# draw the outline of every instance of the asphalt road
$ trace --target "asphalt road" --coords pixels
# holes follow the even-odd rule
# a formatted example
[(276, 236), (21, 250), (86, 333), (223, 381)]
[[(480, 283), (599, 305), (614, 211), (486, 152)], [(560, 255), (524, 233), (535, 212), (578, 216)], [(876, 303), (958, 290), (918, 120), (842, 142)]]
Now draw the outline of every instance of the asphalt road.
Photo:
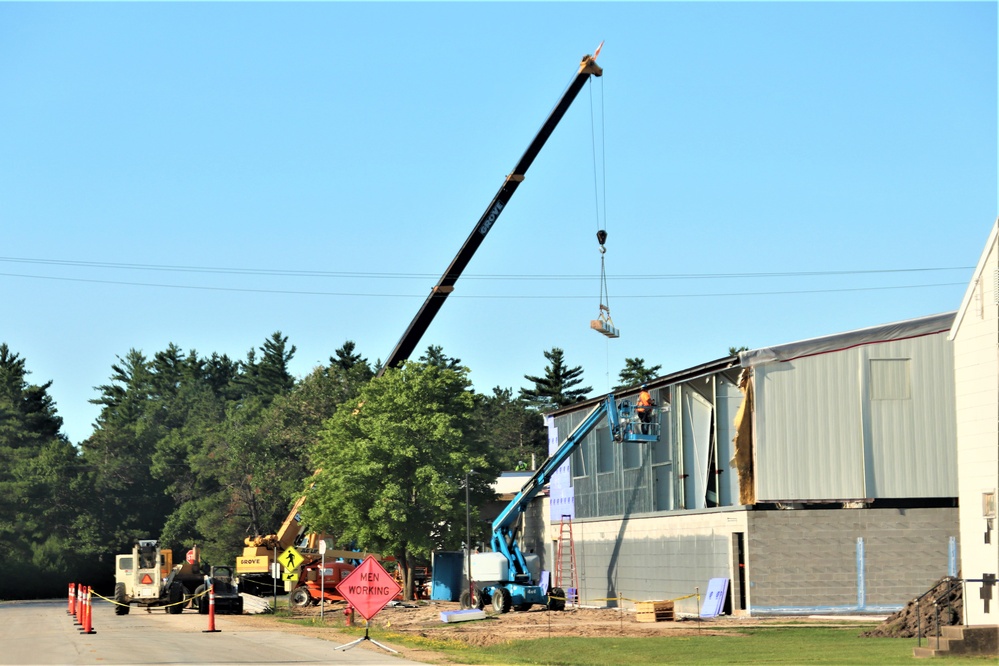
[(197, 664), (210, 664), (247, 666), (292, 664), (298, 666), (322, 666), (336, 664), (403, 666), (416, 663), (384, 651), (369, 642), (344, 650), (337, 650), (338, 643), (265, 629), (257, 630), (222, 615), (216, 616), (216, 633), (206, 633), (208, 618), (190, 610), (173, 616), (160, 610), (148, 613), (133, 606), (129, 615), (115, 616), (111, 604), (101, 602), (93, 604), (93, 634), (83, 634), (67, 611), (67, 601), (45, 600), (0, 603), (0, 665), (76, 665), (80, 664), (129, 665), (154, 664), (158, 666)]

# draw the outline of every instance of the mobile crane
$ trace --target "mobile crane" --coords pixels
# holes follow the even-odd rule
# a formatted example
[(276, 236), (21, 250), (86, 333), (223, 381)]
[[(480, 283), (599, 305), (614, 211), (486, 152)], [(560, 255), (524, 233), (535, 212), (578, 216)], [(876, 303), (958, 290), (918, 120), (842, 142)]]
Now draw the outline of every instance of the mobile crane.
[[(603, 43), (592, 54), (584, 56), (573, 79), (514, 168), (506, 178), (450, 264), (432, 289), (429, 295), (376, 375), (380, 378), (388, 368), (397, 367), (409, 358), (457, 282), (462, 273), (525, 177), (527, 171), (590, 76), (602, 76), (602, 70), (595, 62)], [(270, 570), (278, 550), (283, 551), (301, 540), (303, 528), (299, 511), (305, 500), (304, 495), (295, 503), (277, 534), (246, 538), (243, 553), (237, 560), (236, 569), (238, 574), (264, 574)], [(310, 533), (308, 545), (301, 553), (307, 557), (318, 558), (317, 535)]]
[(481, 610), (490, 602), (496, 612), (504, 613), (512, 609), (525, 611), (535, 604), (543, 604), (552, 610), (562, 611), (565, 606), (565, 591), (554, 586), (546, 593), (540, 585), (540, 562), (537, 554), (524, 554), (518, 544), (516, 528), (530, 503), (550, 481), (558, 468), (562, 466), (579, 447), (589, 433), (605, 419), (613, 441), (618, 443), (659, 441), (659, 424), (655, 410), (649, 423), (642, 423), (638, 417), (633, 404), (627, 398), (618, 403), (613, 394), (609, 394), (602, 402), (595, 406), (583, 420), (540, 467), (492, 523), (491, 552), (472, 554), (470, 560), (470, 573), (478, 592), (473, 600), (471, 590), (462, 591), (460, 605), (466, 609), (475, 606)]
[(525, 177), (527, 171), (590, 76), (602, 76), (602, 70), (596, 63), (596, 58), (603, 43), (592, 54), (583, 57), (576, 75), (512, 171), (507, 177), (451, 263), (447, 268), (385, 362), (378, 375), (383, 374), (386, 368), (398, 366), (409, 357), (447, 298), (461, 274)]

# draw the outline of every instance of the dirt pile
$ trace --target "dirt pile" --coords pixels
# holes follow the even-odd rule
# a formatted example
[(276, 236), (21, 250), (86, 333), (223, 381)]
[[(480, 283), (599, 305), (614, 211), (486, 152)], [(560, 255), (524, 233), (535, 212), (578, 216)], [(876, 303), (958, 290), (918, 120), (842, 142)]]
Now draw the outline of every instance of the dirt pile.
[[(635, 613), (613, 609), (576, 608), (560, 612), (551, 612), (541, 606), (525, 612), (495, 613), (488, 609), (486, 620), (457, 623), (443, 623), (440, 616), (443, 611), (459, 610), (458, 604), (447, 602), (422, 602), (385, 607), (371, 622), (371, 628), (428, 639), (477, 645), (488, 645), (519, 639), (571, 636), (593, 637), (598, 636), (637, 636), (684, 635), (713, 632), (714, 626), (709, 622), (683, 621), (648, 623), (637, 622)], [(330, 615), (327, 609), (327, 623), (341, 627), (344, 623), (342, 612)], [(316, 609), (296, 609), (296, 616), (310, 617), (317, 613)]]
[[(634, 611), (609, 608), (569, 608), (561, 612), (551, 612), (540, 606), (525, 612), (494, 613), (490, 607), (486, 609), (487, 617), (483, 620), (455, 623), (442, 623), (441, 612), (458, 610), (458, 603), (433, 601), (397, 603), (386, 607), (371, 620), (370, 628), (380, 634), (402, 634), (420, 638), (432, 643), (437, 641), (483, 646), (521, 639), (566, 637), (637, 637), (711, 635), (733, 636), (732, 628), (787, 625), (788, 619), (780, 617), (760, 618), (743, 617), (739, 618), (723, 617), (707, 620), (680, 617), (673, 621), (639, 622)], [(332, 629), (344, 627), (343, 603), (326, 607), (324, 625)], [(318, 620), (318, 607), (295, 608), (292, 615), (296, 618)], [(817, 626), (844, 626), (844, 622), (834, 619), (807, 620)], [(363, 626), (363, 620), (355, 616), (355, 626)], [(803, 620), (794, 617), (793, 626), (800, 626)], [(855, 626), (856, 622), (845, 622), (846, 626)]]
[(899, 611), (885, 619), (883, 623), (874, 629), (861, 634), (862, 637), (912, 638), (917, 636), (917, 632), (924, 636), (936, 635), (938, 616), (940, 626), (959, 625), (963, 620), (963, 598), (961, 581), (957, 579), (946, 577), (936, 583), (929, 591), (918, 598), (911, 601)]

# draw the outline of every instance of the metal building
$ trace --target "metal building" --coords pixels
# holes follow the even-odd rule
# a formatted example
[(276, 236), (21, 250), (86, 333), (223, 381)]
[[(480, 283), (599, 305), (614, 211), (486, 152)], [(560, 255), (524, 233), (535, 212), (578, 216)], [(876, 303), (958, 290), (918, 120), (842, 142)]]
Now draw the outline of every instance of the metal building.
[[(614, 445), (606, 428), (594, 431), (551, 483), (549, 526), (571, 516), (578, 562), (580, 602), (600, 606), (703, 594), (711, 578), (729, 579), (726, 611), (735, 614), (838, 612), (885, 612), (897, 609), (945, 575), (957, 572), (957, 495), (953, 357), (947, 338), (954, 312), (750, 351), (665, 376), (649, 384), (659, 406), (660, 442)], [(549, 415), (550, 447), (557, 446), (596, 401), (587, 401)], [(696, 595), (676, 603), (679, 613), (698, 613)]]

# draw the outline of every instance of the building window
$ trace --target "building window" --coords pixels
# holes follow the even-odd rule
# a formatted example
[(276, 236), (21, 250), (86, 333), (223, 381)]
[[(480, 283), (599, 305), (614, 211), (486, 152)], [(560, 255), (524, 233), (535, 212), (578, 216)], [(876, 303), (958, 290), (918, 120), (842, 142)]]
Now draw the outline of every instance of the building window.
[(911, 395), (910, 382), (910, 359), (870, 359), (870, 395), (872, 400), (901, 400), (910, 399)]
[(597, 446), (597, 473), (608, 473), (614, 471), (614, 443), (611, 437), (609, 430), (596, 430)]
[(579, 445), (571, 457), (571, 473), (572, 477), (577, 478), (588, 476), (589, 462), (589, 454), (588, 450), (589, 442), (588, 437)]
[(983, 517), (988, 518), (996, 518), (997, 512), (996, 494), (994, 490), (990, 492), (984, 492), (982, 495), (982, 499)]
[(642, 451), (645, 447), (645, 443), (633, 442), (626, 442), (622, 444), (622, 451), (623, 465), (624, 469), (632, 469), (641, 467), (642, 463)]

